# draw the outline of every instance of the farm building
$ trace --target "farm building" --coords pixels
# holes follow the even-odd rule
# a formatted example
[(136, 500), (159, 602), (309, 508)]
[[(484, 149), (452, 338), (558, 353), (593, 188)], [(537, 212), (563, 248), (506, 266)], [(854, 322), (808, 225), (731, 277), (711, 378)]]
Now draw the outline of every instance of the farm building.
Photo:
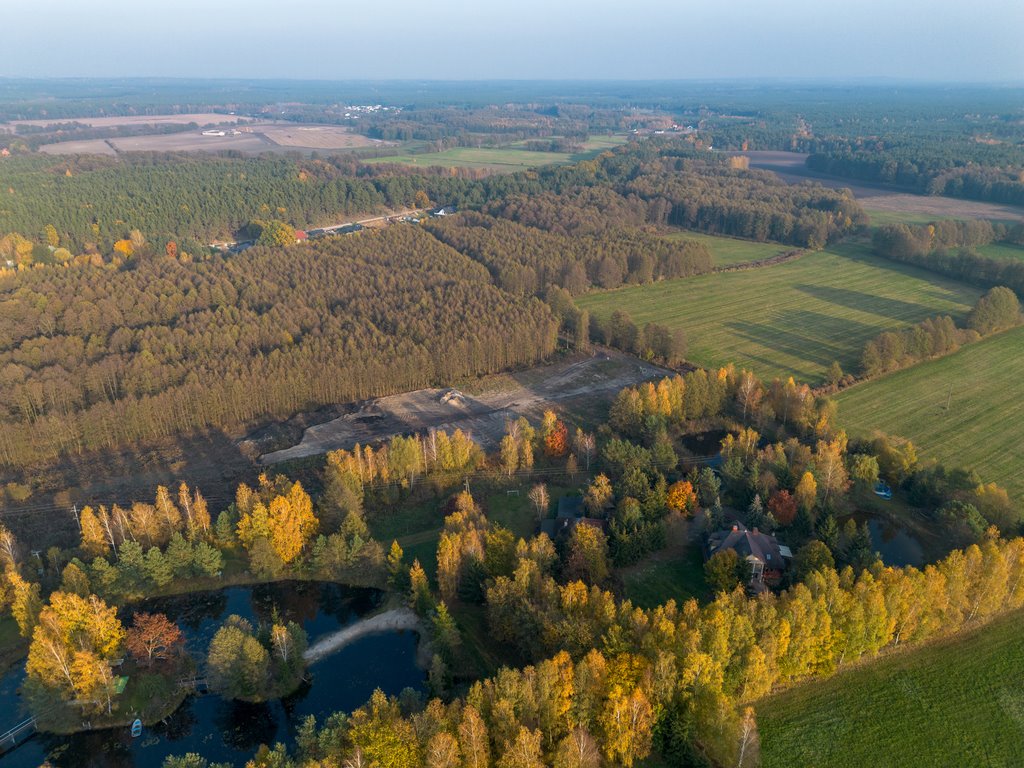
[(720, 551), (731, 549), (750, 564), (752, 576), (749, 586), (753, 591), (763, 591), (765, 587), (778, 584), (783, 574), (792, 560), (793, 555), (789, 547), (779, 543), (774, 536), (760, 532), (756, 527), (750, 531), (740, 523), (735, 523), (730, 530), (719, 531), (711, 534), (708, 539), (706, 554), (708, 558)]

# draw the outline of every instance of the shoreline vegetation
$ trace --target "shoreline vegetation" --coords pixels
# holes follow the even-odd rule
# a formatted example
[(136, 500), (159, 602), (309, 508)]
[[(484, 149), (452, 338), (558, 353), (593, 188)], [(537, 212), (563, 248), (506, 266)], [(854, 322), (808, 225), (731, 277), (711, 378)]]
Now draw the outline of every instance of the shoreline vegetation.
[[(281, 685), (275, 685), (266, 695), (244, 696), (241, 700), (254, 702), (285, 697), (302, 685), (305, 668), (316, 663), (367, 636), (395, 631), (412, 631), (418, 635), (416, 663), (421, 669), (429, 669), (432, 652), (423, 623), (418, 615), (407, 606), (387, 607), (395, 601), (386, 599), (390, 593), (384, 592), (385, 599), (381, 607), (354, 622), (324, 636), (302, 652), (303, 669)], [(128, 726), (138, 717), (147, 726), (160, 721), (174, 713), (195, 691), (191, 684), (198, 670), (194, 659), (184, 658), (184, 666), (173, 676), (179, 678), (175, 684), (154, 691), (144, 699), (147, 708), (126, 713), (115, 712), (110, 715), (96, 715), (85, 721), (67, 705), (51, 709), (39, 716), (38, 730), (59, 735), (69, 735)], [(182, 587), (121, 605), (121, 609), (153, 598), (185, 595), (199, 591), (219, 591), (242, 586), (259, 586), (290, 582), (331, 584), (358, 589), (370, 588), (334, 580), (290, 576), (271, 580), (254, 578), (235, 581), (210, 590)], [(20, 655), (11, 665), (24, 661), (26, 656)], [(230, 698), (226, 691), (220, 694)]]

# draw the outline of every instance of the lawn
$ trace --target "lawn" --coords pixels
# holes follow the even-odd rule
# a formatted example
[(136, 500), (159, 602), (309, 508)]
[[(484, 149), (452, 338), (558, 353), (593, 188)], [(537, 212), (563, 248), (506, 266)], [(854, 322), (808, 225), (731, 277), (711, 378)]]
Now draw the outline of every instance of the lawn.
[(630, 569), (623, 576), (624, 596), (632, 601), (634, 605), (646, 609), (656, 608), (671, 599), (679, 605), (692, 598), (702, 602), (709, 597), (709, 589), (704, 577), (703, 560), (699, 547), (695, 544), (688, 547), (679, 557), (664, 560), (652, 559)]
[(598, 318), (607, 319), (615, 309), (626, 310), (639, 327), (650, 321), (685, 330), (689, 343), (688, 359), (698, 364), (714, 367), (734, 363), (767, 379), (792, 376), (809, 384), (820, 384), (830, 363), (837, 359), (845, 370), (856, 371), (864, 344), (883, 330), (907, 326), (935, 314), (950, 314), (961, 321), (981, 291), (926, 271), (870, 255), (868, 244), (856, 243), (808, 254), (787, 263), (743, 271), (699, 276), (590, 294), (580, 297), (577, 303)]
[(970, 766), (1024, 766), (1024, 681), (1021, 676), (1021, 662), (1024, 657), (1024, 634), (1020, 630), (1024, 615), (1018, 611), (974, 632), (847, 670), (828, 680), (802, 685), (757, 703), (763, 768), (802, 766), (817, 768), (861, 768), (868, 766), (907, 768)]
[(1024, 499), (1024, 402), (1021, 396), (1024, 375), (1024, 327), (964, 347), (953, 355), (920, 364), (877, 380), (855, 386), (838, 394), (839, 422), (852, 434), (869, 434), (876, 430), (907, 437), (918, 447), (920, 455), (956, 466), (976, 469), (983, 479), (1001, 484), (1019, 501)]
[(776, 243), (763, 243), (733, 238), (716, 236), (684, 230), (667, 235), (666, 239), (679, 240), (690, 240), (704, 243), (711, 253), (715, 267), (721, 267), (767, 259), (793, 249)]

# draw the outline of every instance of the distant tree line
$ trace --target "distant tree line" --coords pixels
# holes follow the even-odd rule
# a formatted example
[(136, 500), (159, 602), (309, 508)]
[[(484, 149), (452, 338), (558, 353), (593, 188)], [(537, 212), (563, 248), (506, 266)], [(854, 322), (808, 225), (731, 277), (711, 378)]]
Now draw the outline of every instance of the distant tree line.
[(1024, 205), (1024, 151), (1010, 144), (962, 140), (937, 146), (919, 142), (890, 145), (881, 147), (867, 146), (810, 155), (806, 164), (813, 170), (843, 177), (900, 186), (922, 193), (1017, 205)]
[(1001, 240), (1013, 243), (1024, 243), (1024, 226), (1018, 225), (1011, 228), (984, 221), (941, 221), (925, 225), (892, 224), (880, 226), (873, 235), (872, 245), (876, 253), (890, 259), (923, 267), (972, 284), (988, 287), (999, 285), (1007, 286), (1019, 295), (1024, 295), (1024, 259), (998, 259), (980, 254), (973, 248)]

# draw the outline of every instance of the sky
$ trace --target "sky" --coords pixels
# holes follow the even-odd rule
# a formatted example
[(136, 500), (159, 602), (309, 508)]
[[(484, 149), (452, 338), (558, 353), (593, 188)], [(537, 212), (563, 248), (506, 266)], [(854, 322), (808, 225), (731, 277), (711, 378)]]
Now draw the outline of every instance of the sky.
[(888, 78), (917, 81), (1024, 82), (1024, 0), (660, 0), (387, 0), (383, 2), (337, 0), (0, 0), (0, 28), (4, 29), (0, 77), (163, 77), (345, 79), (553, 79), (689, 79), (782, 78), (841, 79)]

